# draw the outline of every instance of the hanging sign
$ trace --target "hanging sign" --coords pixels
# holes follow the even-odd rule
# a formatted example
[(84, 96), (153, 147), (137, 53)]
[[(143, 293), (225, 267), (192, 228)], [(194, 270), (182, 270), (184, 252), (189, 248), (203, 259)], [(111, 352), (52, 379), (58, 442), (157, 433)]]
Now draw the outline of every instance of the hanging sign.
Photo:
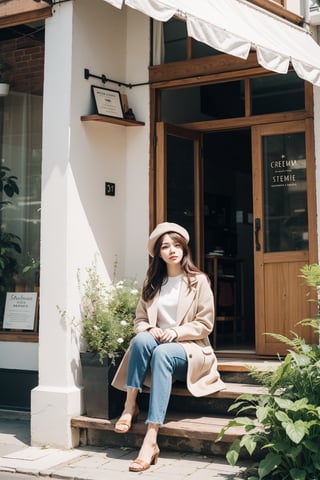
[(3, 329), (34, 330), (34, 325), (36, 308), (37, 298), (37, 292), (7, 292), (3, 323)]

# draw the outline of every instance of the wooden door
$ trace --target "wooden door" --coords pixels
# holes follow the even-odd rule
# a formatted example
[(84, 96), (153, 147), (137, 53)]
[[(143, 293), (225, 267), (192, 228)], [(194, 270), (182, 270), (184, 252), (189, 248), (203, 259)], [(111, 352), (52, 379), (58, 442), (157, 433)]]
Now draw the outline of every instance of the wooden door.
[(254, 229), (255, 311), (256, 337), (256, 353), (264, 355), (285, 354), (287, 346), (266, 334), (275, 333), (291, 337), (291, 330), (311, 341), (311, 331), (296, 324), (311, 315), (312, 304), (307, 300), (307, 290), (299, 276), (301, 267), (307, 263), (313, 263), (317, 260), (315, 193), (315, 176), (312, 131), (312, 123), (307, 121), (292, 122), (258, 126), (252, 128)]
[(156, 148), (156, 223), (167, 221), (178, 223), (185, 227), (190, 235), (190, 245), (194, 260), (199, 267), (203, 268), (202, 251), (203, 233), (203, 214), (202, 161), (200, 153), (201, 133), (159, 122), (156, 126), (156, 135), (157, 139)]

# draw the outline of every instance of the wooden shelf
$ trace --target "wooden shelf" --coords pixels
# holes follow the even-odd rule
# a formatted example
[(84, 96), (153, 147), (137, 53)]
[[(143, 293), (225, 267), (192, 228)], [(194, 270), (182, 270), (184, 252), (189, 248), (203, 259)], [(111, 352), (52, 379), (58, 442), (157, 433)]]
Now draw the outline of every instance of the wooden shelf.
[(110, 117), (102, 115), (96, 114), (89, 114), (91, 115), (87, 115), (81, 116), (81, 121), (88, 122), (88, 121), (101, 122), (129, 127), (130, 126), (141, 126), (145, 125), (145, 123), (140, 121), (125, 119)]

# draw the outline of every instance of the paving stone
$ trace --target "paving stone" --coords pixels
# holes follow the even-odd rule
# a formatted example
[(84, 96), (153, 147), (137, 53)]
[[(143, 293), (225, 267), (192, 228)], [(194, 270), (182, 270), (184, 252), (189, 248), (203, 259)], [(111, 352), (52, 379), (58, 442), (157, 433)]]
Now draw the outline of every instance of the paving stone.
[(128, 470), (130, 464), (136, 457), (138, 453), (138, 448), (126, 447), (81, 447), (76, 449), (64, 450), (49, 448), (31, 447), (29, 441), (29, 423), (21, 420), (4, 420), (0, 415), (0, 471), (6, 472), (37, 475), (41, 478), (52, 478), (70, 480), (133, 480), (139, 478), (143, 475), (143, 480), (173, 480), (241, 480), (241, 467), (246, 463), (241, 463), (240, 467), (231, 467), (223, 457), (193, 453), (179, 453), (175, 451), (163, 448), (157, 464), (141, 474), (134, 474)]

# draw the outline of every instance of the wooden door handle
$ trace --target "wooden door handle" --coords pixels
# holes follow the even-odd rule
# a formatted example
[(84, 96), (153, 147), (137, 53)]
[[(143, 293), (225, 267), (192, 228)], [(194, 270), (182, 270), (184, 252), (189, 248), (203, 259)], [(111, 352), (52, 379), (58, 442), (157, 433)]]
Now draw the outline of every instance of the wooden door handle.
[(261, 246), (259, 242), (259, 232), (261, 228), (261, 222), (260, 218), (256, 218), (255, 221), (255, 245), (256, 251), (260, 251), (261, 250)]

